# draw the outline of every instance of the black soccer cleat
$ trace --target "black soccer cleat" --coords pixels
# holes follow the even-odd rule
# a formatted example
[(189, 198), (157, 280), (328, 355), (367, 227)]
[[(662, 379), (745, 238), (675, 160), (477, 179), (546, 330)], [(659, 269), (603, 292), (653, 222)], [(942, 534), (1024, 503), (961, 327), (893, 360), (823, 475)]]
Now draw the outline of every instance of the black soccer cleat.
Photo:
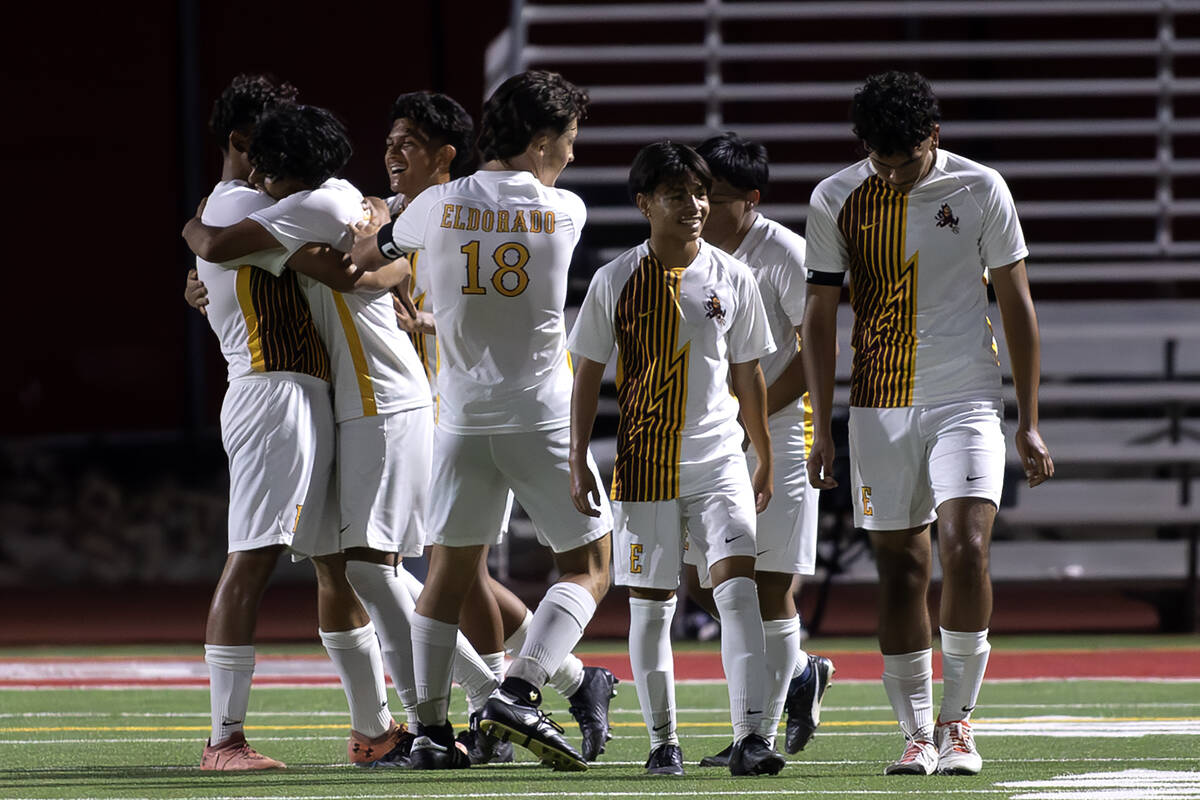
[(456, 740), (465, 747), (472, 765), (491, 763), (509, 763), (514, 761), (514, 749), (511, 742), (505, 742), (479, 729), (480, 712), (476, 711), (470, 715), (469, 728), (459, 733)]
[(764, 738), (756, 734), (749, 734), (734, 744), (729, 759), (729, 768), (732, 775), (736, 776), (759, 775), (774, 775), (779, 773), (785, 764), (785, 758), (773, 749)]
[(605, 750), (605, 743), (613, 737), (608, 719), (609, 708), (612, 698), (616, 696), (615, 684), (620, 682), (607, 668), (584, 666), (582, 683), (579, 688), (569, 699), (569, 713), (578, 723), (582, 737), (582, 757), (591, 763)]
[(835, 671), (835, 667), (830, 659), (820, 656), (810, 654), (808, 658), (809, 674), (808, 680), (804, 680), (799, 676), (792, 678), (787, 693), (785, 705), (786, 719), (785, 747), (788, 753), (794, 754), (804, 749), (812, 738), (820, 722), (821, 701)]
[(701, 759), (699, 765), (703, 767), (721, 767), (726, 768), (729, 766), (731, 753), (735, 744), (732, 742), (718, 753)]
[(455, 740), (452, 728), (448, 722), (440, 726), (430, 726), (418, 725), (417, 738), (413, 741), (409, 757), (409, 768), (416, 770), (433, 770), (462, 769), (470, 767), (471, 763), (465, 747)]
[(524, 747), (545, 763), (551, 764), (556, 771), (587, 771), (587, 762), (567, 741), (563, 735), (563, 728), (552, 720), (535, 705), (525, 703), (504, 689), (499, 687), (490, 697), (482, 710), (478, 729), (505, 742), (509, 741)]
[(682, 751), (678, 744), (663, 744), (652, 750), (645, 765), (647, 775), (674, 776), (684, 776)]

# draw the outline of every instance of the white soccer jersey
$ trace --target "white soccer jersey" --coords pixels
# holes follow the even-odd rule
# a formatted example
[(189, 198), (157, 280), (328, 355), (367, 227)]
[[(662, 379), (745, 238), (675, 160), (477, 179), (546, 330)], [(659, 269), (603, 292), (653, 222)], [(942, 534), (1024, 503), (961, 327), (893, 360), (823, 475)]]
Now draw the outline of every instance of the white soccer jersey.
[(730, 453), (740, 455), (742, 435), (737, 419), (739, 405), (728, 386), (729, 364), (756, 360), (775, 350), (765, 311), (753, 272), (743, 263), (701, 240), (699, 254), (687, 268), (666, 268), (650, 252), (648, 242), (625, 252), (596, 271), (567, 343), (572, 353), (606, 364), (615, 346), (618, 350), (617, 385), (621, 415), (618, 432), (618, 448), (611, 496), (614, 501), (657, 501), (679, 497), (679, 464), (710, 461)]
[(876, 175), (868, 160), (863, 160), (822, 181), (813, 191), (806, 231), (808, 270), (819, 272), (850, 272), (851, 303), (856, 316), (851, 342), (854, 349), (850, 405), (864, 407), (898, 407), (1000, 397), (999, 366), (990, 322), (986, 315), (986, 269), (1018, 262), (1028, 253), (1009, 189), (997, 171), (939, 148), (930, 173), (906, 194), (897, 192)]
[(393, 243), (401, 252), (418, 251), (418, 280), (427, 280), (426, 299), (435, 309), (437, 336), (438, 427), (460, 434), (490, 434), (553, 429), (568, 425), (572, 380), (565, 345), (564, 309), (569, 264), (587, 214), (581, 200), (571, 192), (544, 186), (530, 172), (480, 171), (472, 175), (424, 190), (392, 224)]
[[(424, 263), (419, 263), (419, 253), (411, 251), (408, 255), (412, 273), (410, 284), (410, 298), (418, 311), (433, 313), (432, 297), (429, 288), (428, 271)], [(436, 377), (437, 365), (436, 335), (432, 334), (415, 334), (409, 334), (429, 381), (432, 395), (436, 403), (437, 393)], [(393, 218), (403, 212), (409, 202), (404, 195), (396, 194), (385, 200)]]
[[(772, 385), (799, 354), (795, 330), (802, 324), (806, 295), (805, 264), (805, 239), (784, 226), (767, 218), (760, 213), (742, 241), (731, 255), (749, 266), (755, 276), (765, 308), (771, 333), (778, 349), (761, 359), (760, 364), (767, 386)], [(792, 404), (773, 415), (804, 415), (802, 397), (798, 397)]]
[[(250, 265), (260, 254), (222, 266), (196, 259), (198, 274), (208, 291), (207, 320), (217, 336), (227, 364), (229, 381), (263, 372), (297, 372), (329, 381), (329, 359), (316, 331), (305, 295), (293, 273), (273, 276)], [(219, 226), (235, 225), (251, 214), (271, 206), (274, 201), (267, 195), (252, 188), (243, 180), (219, 182), (209, 196), (202, 217), (204, 224)]]
[[(398, 329), (389, 292), (335, 292), (314, 280), (303, 278), (316, 324), (330, 355), (334, 380), (334, 407), (336, 422), (379, 414), (387, 414), (430, 405), (430, 393), (423, 369), (408, 337)], [(289, 257), (306, 243), (323, 243), (347, 253), (354, 242), (347, 225), (363, 218), (362, 195), (351, 183), (340, 179), (330, 179), (316, 190), (294, 193), (271, 207), (250, 215), (283, 244), (283, 250), (259, 265), (279, 275)]]

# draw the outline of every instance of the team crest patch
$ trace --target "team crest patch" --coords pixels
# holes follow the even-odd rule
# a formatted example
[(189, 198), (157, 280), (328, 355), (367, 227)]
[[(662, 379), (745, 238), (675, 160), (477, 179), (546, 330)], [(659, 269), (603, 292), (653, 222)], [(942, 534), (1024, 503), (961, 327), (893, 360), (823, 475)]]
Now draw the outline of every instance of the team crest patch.
[(706, 318), (711, 319), (716, 319), (723, 325), (725, 321), (726, 311), (719, 297), (715, 292), (710, 290), (709, 298), (705, 301), (704, 306), (706, 313)]
[(959, 229), (958, 225), (959, 219), (953, 213), (949, 203), (943, 203), (935, 219), (937, 227), (949, 227), (954, 234), (959, 234)]

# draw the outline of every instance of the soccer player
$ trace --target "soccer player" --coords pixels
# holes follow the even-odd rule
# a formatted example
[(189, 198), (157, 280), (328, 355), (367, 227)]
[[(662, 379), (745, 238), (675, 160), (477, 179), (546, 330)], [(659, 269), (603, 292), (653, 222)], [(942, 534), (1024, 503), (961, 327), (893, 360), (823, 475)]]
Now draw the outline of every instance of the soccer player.
[[(805, 653), (801, 646), (801, 627), (792, 592), (799, 576), (815, 573), (818, 491), (809, 484), (805, 465), (811, 432), (811, 411), (806, 393), (798, 338), (805, 303), (805, 239), (756, 210), (768, 185), (767, 147), (729, 132), (702, 142), (697, 149), (712, 171), (713, 185), (709, 200), (710, 210), (702, 232), (706, 241), (748, 265), (755, 275), (777, 350), (759, 361), (767, 386), (768, 422), (773, 454), (775, 492), (769, 507), (757, 517), (755, 580), (763, 619), (767, 658), (767, 703), (761, 733), (772, 745), (782, 712), (787, 708), (786, 751), (792, 754), (804, 749), (819, 723), (820, 705), (835, 668), (829, 659)], [(718, 754), (701, 759), (701, 766), (727, 766), (732, 744)], [(685, 553), (690, 586), (700, 550), (690, 547)], [(696, 594), (711, 612), (711, 595), (702, 577)], [(758, 462), (752, 449), (745, 454), (751, 474)]]
[[(987, 636), (992, 604), (988, 549), (1005, 467), (1000, 372), (987, 307), (987, 283), (993, 285), (1008, 342), (1019, 415), (1015, 441), (1031, 487), (1053, 476), (1053, 461), (1038, 432), (1039, 337), (1024, 264), (1027, 249), (1009, 190), (998, 172), (940, 148), (939, 104), (928, 82), (918, 73), (888, 72), (871, 76), (855, 93), (851, 108), (854, 130), (868, 157), (822, 181), (813, 191), (807, 226), (809, 295), (804, 319), (802, 355), (812, 398), (815, 436), (807, 468), (814, 487), (832, 489), (834, 452), (830, 423), (835, 361), (836, 315), (844, 274), (849, 271), (854, 324), (849, 429), (855, 524), (868, 529), (880, 578), (878, 635), (884, 661), (883, 683), (907, 740), (902, 756), (884, 769), (886, 774), (977, 774), (983, 766), (969, 726), (990, 651)], [(941, 707), (935, 720), (932, 704), (931, 626), (926, 604), (932, 560), (929, 524), (936, 520), (943, 577), (940, 616), (944, 679)]]
[[(386, 660), (403, 699), (404, 670), (411, 674), (409, 619), (414, 605), (400, 558), (420, 554), (425, 538), (423, 525), (432, 442), (432, 413), (428, 385), (409, 339), (397, 330), (387, 290), (408, 272), (403, 261), (372, 273), (356, 269), (341, 252), (314, 267), (297, 259), (314, 242), (345, 252), (353, 238), (346, 225), (362, 216), (362, 195), (349, 183), (332, 177), (352, 152), (343, 127), (327, 110), (298, 105), (263, 116), (250, 147), (250, 159), (266, 193), (278, 201), (235, 226), (220, 228), (190, 221), (184, 234), (195, 251), (219, 260), (245, 259), (276, 275), (291, 267), (340, 288), (359, 287), (356, 292), (333, 292), (314, 281), (305, 281), (318, 329), (332, 357), (335, 417), (337, 424), (339, 525), (335, 518), (292, 544), (294, 552), (311, 556), (318, 576), (318, 607), (322, 639), (340, 673), (351, 709), (352, 729), (349, 751), (352, 763), (375, 766), (402, 765), (413, 737), (393, 721), (387, 709), (380, 659)], [(496, 685), (480, 662), (484, 696)]]
[[(401, 94), (392, 105), (392, 127), (387, 138), (385, 161), (391, 190), (395, 193), (386, 203), (395, 217), (408, 203), (426, 189), (469, 174), (475, 164), (474, 124), (470, 116), (455, 100), (443, 94), (424, 91)], [(485, 551), (479, 562), (479, 576), (464, 599), (464, 608), (470, 611), (459, 619), (462, 630), (493, 673), (502, 681), (505, 652), (515, 656), (520, 652), (532, 615), (522, 600), (488, 574)], [(611, 736), (607, 718), (616, 678), (604, 667), (585, 667), (577, 657), (569, 653), (547, 682), (569, 700), (569, 710), (579, 724), (583, 740), (581, 753), (588, 762), (596, 759)], [(432, 297), (428, 277), (433, 267), (417, 253), (412, 253), (411, 303), (398, 305), (397, 312), (403, 328), (409, 331), (427, 373), (436, 403), (436, 344)], [(469, 694), (470, 727), (457, 737), (467, 747), (472, 763), (512, 761), (512, 745), (482, 733), (478, 727), (481, 709), (476, 707)], [(507, 512), (502, 527), (507, 528)]]
[[(766, 420), (766, 390), (758, 360), (775, 349), (754, 275), (745, 265), (699, 238), (708, 213), (712, 176), (703, 159), (689, 146), (663, 141), (644, 147), (633, 160), (628, 180), (629, 194), (650, 224), (650, 239), (597, 270), (567, 343), (575, 359), (571, 433), (571, 496), (581, 513), (592, 513), (590, 498), (600, 492), (586, 460), (604, 366), (617, 347), (620, 418), (613, 486), (616, 583), (630, 587), (629, 652), (641, 708), (652, 743), (645, 770), (652, 775), (683, 775), (682, 756), (677, 733), (670, 628), (680, 574), (685, 531), (709, 568), (714, 600), (722, 621), (721, 649), (735, 739), (728, 763), (732, 775), (778, 774), (785, 762), (762, 735), (766, 670), (763, 626), (755, 584), (755, 511), (765, 511), (772, 493), (772, 458)], [(758, 460), (752, 477), (746, 469), (738, 406)]]
[(477, 575), (485, 546), (496, 543), (510, 487), (532, 520), (541, 541), (551, 546), (561, 575), (534, 612), (523, 648), (481, 714), (480, 730), (517, 741), (559, 769), (584, 770), (587, 764), (540, 710), (541, 688), (579, 639), (609, 585), (611, 513), (605, 496), (597, 496), (598, 517), (577, 515), (569, 497), (568, 443), (570, 378), (563, 318), (569, 262), (587, 214), (580, 198), (553, 185), (573, 156), (572, 146), (587, 105), (586, 94), (555, 73), (531, 70), (506, 80), (485, 104), (479, 142), (485, 163), (474, 175), (425, 189), (394, 222), (382, 200), (372, 199), (372, 220), (354, 245), (353, 260), (367, 269), (412, 251), (436, 266), (428, 275), (438, 337), (439, 410), (433, 479), (440, 491), (432, 495), (429, 525), (434, 534), (429, 573), (412, 623), (420, 734), (412, 749), (414, 767), (453, 768), (466, 765), (453, 746), (453, 732), (448, 720), (449, 670), (464, 594)]
[[(220, 342), (228, 367), (229, 384), (222, 407), (221, 431), (230, 466), (229, 554), (211, 602), (205, 636), (205, 659), (209, 667), (212, 731), (202, 755), (202, 770), (253, 770), (282, 768), (285, 764), (256, 752), (245, 742), (244, 727), (255, 660), (254, 638), (259, 602), (280, 555), (292, 541), (301, 522), (321, 515), (332, 462), (332, 421), (329, 403), (329, 361), (294, 273), (275, 277), (244, 267), (229, 271), (200, 259), (196, 269), (211, 289), (205, 314)], [(215, 102), (209, 125), (223, 152), (221, 179), (212, 192), (203, 214), (211, 224), (231, 224), (273, 203), (247, 183), (251, 168), (248, 158), (249, 141), (257, 121), (267, 109), (294, 101), (296, 89), (261, 75), (238, 75)]]

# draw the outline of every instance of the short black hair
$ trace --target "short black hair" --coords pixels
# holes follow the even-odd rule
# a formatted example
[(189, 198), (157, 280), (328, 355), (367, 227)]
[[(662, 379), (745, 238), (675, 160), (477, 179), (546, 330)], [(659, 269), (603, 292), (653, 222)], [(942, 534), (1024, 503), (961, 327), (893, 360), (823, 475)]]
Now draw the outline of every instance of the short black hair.
[(291, 83), (279, 82), (270, 74), (238, 74), (215, 101), (209, 121), (209, 129), (218, 140), (219, 146), (223, 151), (227, 150), (230, 134), (235, 130), (249, 133), (263, 114), (276, 106), (295, 103), (298, 91)]
[(412, 122), (439, 147), (448, 144), (455, 148), (456, 154), (450, 165), (451, 178), (459, 178), (473, 171), (477, 163), (477, 155), (474, 143), (474, 120), (458, 102), (446, 95), (427, 91), (419, 91), (402, 94), (393, 102), (391, 122), (404, 118)]
[(851, 106), (851, 116), (854, 134), (860, 139), (869, 151), (882, 155), (909, 153), (931, 134), (941, 117), (938, 101), (928, 81), (918, 72), (890, 71), (869, 76), (863, 86), (856, 90)]
[(511, 77), (504, 81), (484, 104), (478, 146), (484, 160), (507, 159), (523, 153), (535, 135), (542, 130), (549, 129), (560, 135), (567, 130), (571, 122), (585, 120), (589, 101), (587, 92), (566, 80), (559, 73), (541, 70), (531, 70)]
[(262, 116), (257, 125), (249, 150), (249, 160), (256, 170), (275, 179), (297, 178), (307, 185), (315, 188), (331, 177), (346, 164), (353, 151), (344, 126), (329, 110), (309, 105), (289, 105), (276, 107)]
[(746, 139), (733, 132), (727, 132), (706, 140), (697, 147), (697, 151), (708, 165), (714, 178), (722, 180), (742, 191), (758, 190), (762, 196), (766, 193), (769, 175), (767, 149), (764, 144)]
[(631, 166), (628, 181), (629, 196), (636, 203), (637, 194), (651, 195), (661, 184), (673, 184), (691, 177), (696, 179), (707, 191), (711, 190), (713, 177), (708, 165), (700, 154), (688, 145), (665, 140), (647, 145), (638, 152)]

